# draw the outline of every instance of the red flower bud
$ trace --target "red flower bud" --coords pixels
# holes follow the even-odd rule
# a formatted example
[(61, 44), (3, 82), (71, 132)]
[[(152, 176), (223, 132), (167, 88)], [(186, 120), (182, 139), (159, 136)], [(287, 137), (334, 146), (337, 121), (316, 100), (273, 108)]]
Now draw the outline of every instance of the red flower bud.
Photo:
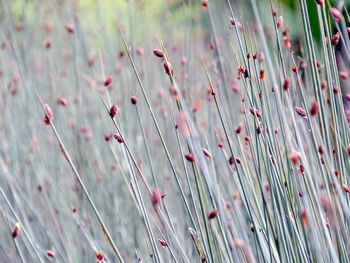
[(116, 105), (114, 104), (113, 104), (110, 109), (109, 113), (112, 118), (115, 117), (118, 111), (118, 109)]
[(138, 101), (136, 97), (134, 96), (132, 96), (131, 99), (131, 103), (134, 105), (136, 105)]
[(160, 202), (162, 197), (161, 192), (160, 190), (156, 188), (156, 189), (153, 190), (152, 195), (151, 201), (152, 201), (153, 206), (156, 206)]
[(296, 110), (297, 114), (303, 117), (306, 117), (306, 112), (303, 108), (299, 107), (295, 107), (295, 112)]
[(193, 162), (195, 161), (194, 155), (192, 153), (189, 153), (185, 154), (185, 158), (188, 160), (186, 161)]
[(331, 42), (333, 46), (337, 45), (340, 39), (340, 36), (338, 31), (337, 33), (332, 36)]
[(114, 136), (114, 137), (119, 143), (123, 143), (124, 141), (123, 137), (120, 135), (115, 133)]
[(14, 228), (12, 232), (12, 237), (15, 238), (20, 234), (20, 227), (19, 223), (16, 223), (14, 226)]
[(74, 25), (72, 24), (66, 24), (65, 27), (68, 33), (72, 33), (70, 34), (74, 33)]
[(173, 71), (171, 64), (168, 62), (164, 61), (164, 65), (165, 73), (168, 75), (170, 75), (170, 72), (172, 76), (174, 72)]
[(159, 49), (154, 49), (153, 51), (154, 55), (161, 58), (164, 57), (163, 51)]
[(59, 105), (66, 106), (68, 104), (67, 100), (63, 97), (60, 97), (57, 102)]
[(46, 253), (49, 257), (54, 258), (55, 258), (55, 253), (54, 252), (50, 250), (46, 250)]
[(105, 86), (109, 86), (112, 82), (113, 80), (113, 76), (111, 75), (105, 80), (104, 84)]
[(242, 129), (242, 123), (240, 123), (236, 129), (235, 132), (238, 134), (240, 134)]
[(319, 110), (319, 104), (317, 100), (315, 100), (312, 104), (310, 111), (311, 115), (313, 116), (318, 114)]
[(53, 113), (50, 107), (46, 104), (44, 105), (45, 109), (45, 117), (44, 122), (48, 125), (50, 124), (52, 119), (53, 119)]
[(212, 210), (208, 215), (208, 219), (210, 220), (216, 218), (218, 214), (218, 210), (216, 209)]
[(279, 16), (277, 20), (277, 29), (281, 29), (280, 28), (283, 24), (283, 17), (281, 16)]
[(213, 156), (211, 154), (207, 149), (203, 148), (202, 149), (202, 150), (205, 156), (209, 157), (210, 158)]
[(290, 81), (289, 77), (286, 77), (284, 81), (283, 88), (284, 90), (288, 90), (290, 82)]

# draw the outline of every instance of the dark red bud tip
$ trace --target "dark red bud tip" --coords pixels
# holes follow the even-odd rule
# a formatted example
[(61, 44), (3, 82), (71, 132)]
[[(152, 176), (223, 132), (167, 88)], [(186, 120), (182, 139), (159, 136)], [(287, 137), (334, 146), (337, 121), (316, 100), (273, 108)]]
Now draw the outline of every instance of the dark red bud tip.
[(190, 162), (194, 162), (195, 160), (194, 155), (192, 153), (189, 153), (185, 154), (185, 156), (186, 160)]
[(164, 57), (163, 51), (159, 49), (154, 49), (153, 51), (154, 55), (161, 58)]
[(112, 82), (113, 80), (113, 76), (111, 75), (105, 80), (104, 84), (105, 86), (109, 86)]
[(123, 137), (120, 135), (115, 133), (114, 136), (114, 137), (119, 143), (123, 143), (124, 141)]
[(216, 218), (218, 214), (218, 210), (216, 209), (214, 210), (212, 210), (208, 215), (208, 219), (210, 220)]
[(115, 117), (118, 111), (118, 109), (116, 105), (114, 104), (113, 104), (110, 109), (109, 113), (112, 118)]
[(317, 4), (319, 4), (321, 7), (324, 3), (324, 0), (316, 0)]
[(134, 96), (132, 96), (131, 99), (131, 103), (134, 105), (136, 105), (138, 101), (136, 97)]

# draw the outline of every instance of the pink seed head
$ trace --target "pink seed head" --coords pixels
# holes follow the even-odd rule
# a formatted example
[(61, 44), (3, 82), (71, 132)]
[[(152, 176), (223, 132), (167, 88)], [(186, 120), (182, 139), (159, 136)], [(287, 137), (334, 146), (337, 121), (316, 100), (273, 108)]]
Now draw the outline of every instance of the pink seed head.
[(49, 257), (54, 258), (55, 258), (55, 253), (54, 252), (50, 250), (46, 250), (46, 253)]
[(53, 118), (53, 113), (50, 107), (46, 104), (44, 105), (45, 111), (45, 116), (44, 121), (46, 125), (50, 125), (51, 121)]
[(194, 155), (192, 153), (189, 153), (185, 154), (185, 156), (186, 160), (190, 162), (194, 162), (195, 160)]
[(187, 58), (185, 57), (184, 56), (181, 60), (181, 63), (184, 67), (187, 63)]
[(53, 113), (51, 108), (46, 104), (45, 105), (45, 112), (47, 117), (51, 120), (53, 117)]
[(320, 107), (318, 102), (316, 99), (312, 104), (310, 111), (310, 112), (312, 116), (317, 115), (319, 111), (319, 107)]
[(113, 135), (116, 140), (120, 143), (123, 143), (124, 141), (123, 137), (120, 135), (116, 133)]
[(250, 108), (251, 115), (252, 113), (254, 115), (255, 113), (257, 117), (261, 117), (260, 111), (257, 109)]
[(93, 137), (93, 132), (92, 131), (88, 131), (85, 136), (85, 138), (87, 141), (92, 139)]
[(331, 15), (332, 15), (336, 22), (340, 22), (338, 21), (343, 20), (343, 16), (341, 12), (336, 8), (330, 8)]
[(240, 134), (242, 130), (242, 123), (240, 123), (236, 129), (235, 132), (238, 134)]
[(116, 105), (114, 104), (113, 104), (110, 109), (109, 113), (112, 118), (115, 117), (118, 112), (118, 109)]
[(169, 74), (173, 75), (174, 74), (173, 69), (170, 63), (166, 61), (164, 61), (164, 66), (165, 72), (167, 75), (171, 75)]
[(161, 58), (164, 57), (163, 51), (159, 49), (154, 49), (153, 51), (154, 55)]
[(278, 10), (277, 12), (277, 8), (274, 8), (272, 13), (273, 17), (276, 17)]
[(104, 256), (101, 252), (97, 252), (99, 253), (96, 253), (96, 258), (99, 260), (103, 260)]
[(289, 155), (289, 159), (295, 164), (302, 158), (301, 154), (297, 151), (293, 149), (290, 153)]
[(299, 107), (295, 107), (295, 109), (296, 113), (302, 117), (306, 117), (306, 112), (303, 108)]
[(162, 240), (158, 239), (160, 240), (158, 240), (160, 244), (164, 247), (167, 247), (168, 245), (166, 241)]
[(205, 156), (209, 157), (210, 159), (212, 157), (211, 153), (205, 148), (202, 148), (202, 150)]
[(343, 188), (346, 193), (350, 193), (350, 187), (345, 184), (343, 184)]
[(324, 80), (321, 85), (321, 89), (324, 90), (326, 90), (328, 87), (327, 81), (325, 80)]
[(318, 152), (322, 155), (324, 153), (323, 149), (321, 145), (319, 145), (318, 150)]
[(110, 141), (111, 137), (111, 134), (107, 133), (104, 135), (105, 141)]
[(64, 97), (60, 97), (57, 102), (58, 104), (63, 106), (67, 106), (68, 102), (67, 101)]
[(321, 7), (324, 3), (324, 0), (316, 0), (317, 4), (319, 4)]
[(280, 29), (280, 28), (283, 24), (283, 17), (281, 16), (279, 16), (277, 20), (277, 28)]
[(350, 157), (350, 143), (347, 148), (347, 150)]
[(332, 36), (331, 42), (333, 46), (336, 46), (338, 43), (340, 39), (340, 37), (339, 32), (338, 32)]
[(229, 164), (232, 165), (234, 164), (234, 160), (233, 156), (230, 156), (228, 162), (229, 160)]
[(131, 103), (134, 105), (136, 105), (138, 101), (136, 97), (134, 96), (132, 96), (131, 99)]
[(50, 39), (46, 39), (44, 43), (44, 44), (46, 48), (50, 48), (52, 44), (52, 43)]
[(216, 209), (212, 210), (208, 215), (208, 219), (210, 220), (216, 218), (218, 214), (218, 210)]
[(16, 238), (20, 233), (21, 228), (20, 227), (19, 223), (16, 223), (14, 226), (12, 233), (12, 238)]
[(344, 80), (348, 78), (348, 73), (345, 71), (340, 71), (339, 74), (340, 78), (344, 79)]
[(263, 52), (259, 52), (258, 57), (259, 62), (262, 63), (264, 60), (265, 59), (264, 54)]
[(72, 24), (66, 24), (65, 27), (68, 33), (72, 33), (70, 34), (74, 33), (74, 25)]
[(347, 100), (350, 101), (350, 94), (349, 93), (345, 95)]
[(241, 159), (240, 158), (236, 156), (235, 159), (238, 164), (241, 164)]
[(288, 77), (286, 77), (284, 81), (283, 88), (285, 91), (288, 90), (290, 82), (290, 78)]
[(153, 206), (156, 206), (161, 201), (162, 195), (160, 189), (157, 188), (153, 190), (151, 199)]
[(109, 86), (112, 82), (113, 80), (113, 76), (111, 75), (105, 80), (104, 84), (105, 86)]
[(144, 51), (142, 47), (138, 47), (137, 49), (136, 47), (136, 53), (141, 56), (142, 55), (144, 54)]

